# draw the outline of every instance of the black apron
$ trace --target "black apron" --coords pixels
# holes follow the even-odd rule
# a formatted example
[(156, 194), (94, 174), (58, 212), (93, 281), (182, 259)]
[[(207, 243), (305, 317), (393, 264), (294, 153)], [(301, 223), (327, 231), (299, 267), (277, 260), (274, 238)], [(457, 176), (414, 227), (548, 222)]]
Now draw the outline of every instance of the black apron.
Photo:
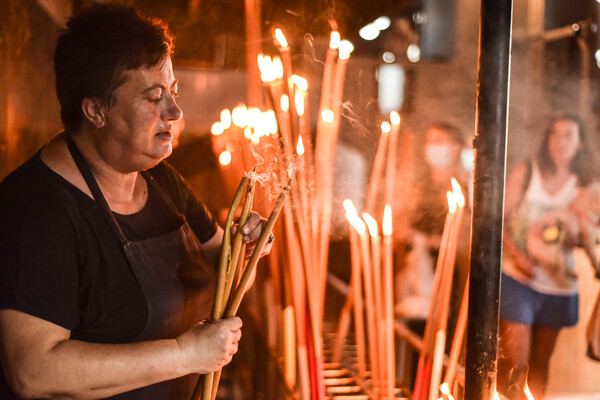
[[(109, 207), (89, 167), (69, 135), (68, 140), (69, 150), (106, 220), (116, 236), (146, 299), (148, 316), (145, 328), (134, 341), (156, 340), (176, 337), (197, 321), (210, 318), (216, 283), (216, 267), (208, 259), (201, 248), (201, 243), (189, 226), (184, 216), (177, 208), (164, 190), (146, 170), (141, 172), (146, 181), (156, 190), (160, 197), (182, 221), (179, 229), (161, 236), (137, 241), (128, 241)], [(175, 380), (163, 382), (112, 397), (110, 399), (135, 400), (186, 400), (191, 397), (198, 375), (193, 374)]]

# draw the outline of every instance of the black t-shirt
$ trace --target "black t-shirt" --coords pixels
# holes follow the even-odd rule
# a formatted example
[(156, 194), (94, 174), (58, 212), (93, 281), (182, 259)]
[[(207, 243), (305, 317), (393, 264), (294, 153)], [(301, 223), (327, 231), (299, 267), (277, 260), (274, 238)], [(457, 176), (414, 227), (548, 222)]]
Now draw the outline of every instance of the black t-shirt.
[[(146, 303), (141, 290), (123, 254), (118, 241), (94, 200), (43, 164), (38, 153), (7, 177), (0, 185), (0, 309), (15, 309), (49, 321), (70, 330), (73, 339), (105, 343), (122, 343), (132, 341), (144, 328), (147, 316)], [(164, 162), (148, 171), (171, 198), (202, 243), (211, 238), (217, 230), (216, 222), (203, 204), (198, 201), (191, 188), (176, 171)], [(162, 235), (179, 227), (179, 218), (166, 206), (153, 187), (149, 185), (148, 201), (140, 212), (130, 215), (115, 214), (129, 241)]]

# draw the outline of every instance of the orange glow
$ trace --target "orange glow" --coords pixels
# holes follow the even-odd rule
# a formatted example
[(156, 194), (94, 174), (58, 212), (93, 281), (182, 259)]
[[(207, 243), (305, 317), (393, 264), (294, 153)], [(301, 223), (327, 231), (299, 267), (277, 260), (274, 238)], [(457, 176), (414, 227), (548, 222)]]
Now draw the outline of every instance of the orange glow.
[(276, 40), (282, 48), (284, 48), (288, 47), (288, 43), (281, 29), (277, 28), (275, 31), (275, 38)]
[(298, 142), (296, 147), (296, 151), (298, 155), (303, 155), (305, 151), (304, 145), (303, 144), (302, 139), (299, 135), (298, 140)]
[(220, 114), (221, 121), (220, 121), (223, 127), (223, 129), (227, 129), (231, 127), (232, 121), (231, 111), (228, 109), (223, 109)]
[(458, 182), (455, 178), (451, 178), (451, 182), (453, 190), (453, 194), (458, 207), (463, 208), (465, 204), (465, 198), (460, 187), (460, 185)]
[(233, 124), (239, 127), (244, 127), (247, 125), (248, 119), (248, 114), (246, 106), (242, 103), (235, 107), (232, 112), (232, 118)]
[(340, 40), (339, 51), (339, 59), (342, 60), (346, 60), (350, 57), (350, 53), (354, 50), (354, 46), (350, 41), (346, 40), (342, 40), (341, 42)]
[(386, 134), (390, 132), (391, 130), (391, 126), (389, 122), (385, 121), (381, 123), (381, 129), (382, 133), (386, 133)]
[(441, 384), (440, 389), (440, 393), (444, 396), (437, 399), (446, 400), (454, 400), (454, 398), (450, 392), (448, 383), (446, 382), (445, 382)]
[(273, 59), (272, 63), (273, 73), (276, 79), (282, 79), (283, 77), (283, 65), (280, 57), (278, 56), (274, 56)]
[(283, 94), (280, 99), (280, 106), (281, 110), (285, 112), (289, 111), (290, 100), (289, 99), (288, 95), (284, 94)]
[(383, 223), (382, 225), (383, 235), (389, 237), (391, 236), (393, 231), (392, 228), (392, 212), (391, 207), (388, 203), (388, 205), (385, 205), (383, 217)]
[(257, 59), (259, 69), (261, 73), (261, 80), (264, 82), (272, 82), (275, 78), (274, 70), (273, 66), (273, 62), (270, 56), (265, 56), (262, 54), (258, 54)]
[(296, 86), (299, 90), (303, 91), (307, 91), (308, 89), (308, 81), (304, 78), (298, 75), (291, 75), (290, 79)]
[(211, 133), (216, 136), (221, 135), (224, 131), (224, 129), (222, 123), (217, 121), (218, 122), (214, 122), (211, 127)]
[(500, 400), (500, 398), (498, 392), (495, 392), (494, 395), (494, 400)]
[(401, 118), (398, 112), (394, 111), (393, 110), (390, 114), (390, 120), (392, 124), (396, 126), (400, 125), (401, 119)]
[(305, 115), (304, 114), (305, 110), (304, 109), (304, 96), (301, 91), (297, 91), (295, 94), (295, 104), (296, 110), (299, 116)]
[(378, 237), (378, 225), (376, 221), (370, 214), (365, 212), (364, 214), (363, 212), (363, 218), (366, 223), (371, 237), (374, 238)]
[(457, 203), (456, 198), (453, 192), (448, 191), (447, 194), (448, 205), (449, 211), (452, 214), (456, 212), (457, 208)]
[(332, 31), (330, 37), (329, 48), (332, 49), (336, 49), (339, 47), (340, 43), (340, 35), (338, 31)]
[(528, 400), (535, 400), (535, 399), (530, 390), (527, 384), (528, 383), (526, 383), (524, 391)]
[(226, 166), (230, 164), (232, 159), (232, 157), (231, 153), (227, 151), (223, 151), (219, 156), (219, 162), (222, 166)]
[(332, 123), (334, 120), (334, 112), (331, 110), (327, 109), (323, 109), (321, 113), (321, 117), (325, 122)]

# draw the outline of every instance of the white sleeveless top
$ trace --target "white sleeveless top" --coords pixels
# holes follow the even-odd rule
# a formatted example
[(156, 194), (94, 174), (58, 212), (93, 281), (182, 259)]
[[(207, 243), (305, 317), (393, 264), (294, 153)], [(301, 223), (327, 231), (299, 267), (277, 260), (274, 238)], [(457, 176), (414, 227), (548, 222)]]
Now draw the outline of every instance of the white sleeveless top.
[[(522, 251), (526, 252), (527, 235), (531, 226), (548, 212), (568, 208), (578, 192), (577, 177), (572, 173), (561, 189), (554, 194), (550, 194), (544, 189), (540, 172), (536, 162), (532, 162), (530, 183), (517, 210), (509, 218), (506, 222), (508, 231), (517, 245)], [(504, 253), (503, 267), (503, 273), (541, 293), (556, 295), (569, 295), (577, 293), (577, 280), (573, 277), (566, 277), (566, 281), (560, 282), (545, 268), (539, 265), (535, 267), (533, 277), (528, 277), (515, 267), (511, 259)], [(568, 251), (565, 255), (568, 269), (574, 270), (574, 263), (572, 251)]]

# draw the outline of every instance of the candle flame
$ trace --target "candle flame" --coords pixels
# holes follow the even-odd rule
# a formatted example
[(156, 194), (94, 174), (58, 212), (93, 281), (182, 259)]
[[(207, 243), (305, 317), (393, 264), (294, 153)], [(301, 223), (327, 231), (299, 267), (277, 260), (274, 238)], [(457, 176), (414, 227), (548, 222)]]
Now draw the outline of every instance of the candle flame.
[(386, 134), (390, 132), (391, 130), (391, 126), (389, 122), (385, 121), (384, 120), (381, 124), (381, 131)]
[(362, 236), (365, 232), (366, 231), (365, 224), (359, 216), (346, 213), (346, 217), (349, 222), (354, 228), (357, 232), (358, 234)]
[(366, 223), (371, 237), (373, 238), (377, 238), (378, 236), (378, 225), (376, 221), (369, 213), (365, 212), (364, 214), (363, 212), (363, 218)]
[(216, 136), (220, 135), (224, 132), (224, 128), (222, 124), (223, 123), (216, 121), (218, 122), (214, 122), (211, 127), (211, 133)]
[(304, 109), (304, 96), (301, 91), (297, 91), (295, 94), (295, 104), (296, 110), (299, 116), (305, 115), (304, 114), (305, 110)]
[(256, 107), (252, 107), (247, 109), (247, 125), (251, 127), (255, 127), (258, 126), (261, 116), (261, 110)]
[(401, 119), (401, 118), (398, 112), (394, 111), (393, 110), (390, 114), (390, 120), (393, 125), (396, 126), (400, 125)]
[(391, 236), (393, 231), (392, 228), (392, 210), (390, 205), (386, 203), (384, 210), (382, 227), (383, 233), (383, 235), (389, 237)]
[(233, 124), (239, 127), (245, 127), (247, 124), (247, 110), (246, 105), (242, 103), (235, 107), (232, 112), (232, 118)]
[(494, 394), (494, 400), (500, 400), (500, 398), (498, 393), (497, 390)]
[(277, 28), (275, 31), (275, 38), (276, 40), (282, 48), (284, 48), (288, 47), (288, 43), (281, 29)]
[(347, 214), (354, 215), (358, 216), (357, 210), (350, 199), (345, 199), (343, 202), (343, 206)]
[(298, 75), (291, 75), (290, 79), (296, 86), (299, 90), (306, 91), (308, 90), (308, 80)]
[(273, 73), (276, 79), (282, 79), (283, 77), (283, 65), (280, 57), (278, 56), (274, 56), (272, 62)]
[(232, 121), (231, 111), (228, 109), (223, 109), (220, 114), (221, 121), (220, 121), (224, 129), (227, 129), (231, 127)]
[(296, 151), (298, 155), (303, 155), (305, 151), (305, 150), (301, 136), (298, 137), (298, 142), (296, 147)]
[(285, 112), (289, 111), (289, 99), (288, 95), (284, 94), (283, 94), (280, 99), (280, 108)]
[(268, 130), (270, 134), (274, 134), (276, 133), (278, 128), (277, 126), (277, 122), (275, 114), (273, 110), (269, 110), (263, 113), (264, 117), (267, 122)]
[(321, 113), (321, 117), (323, 120), (324, 121), (328, 123), (332, 123), (334, 120), (334, 116), (335, 116), (333, 111), (328, 109), (323, 109)]
[(231, 153), (227, 151), (223, 151), (219, 156), (219, 163), (224, 166), (226, 166), (230, 164), (232, 159), (232, 157)]
[(336, 49), (339, 47), (340, 43), (340, 35), (338, 31), (335, 30), (331, 32), (329, 46), (330, 49)]
[(339, 59), (342, 60), (346, 60), (350, 57), (350, 53), (354, 50), (354, 46), (350, 41), (346, 40), (341, 40), (339, 46)]
[(252, 127), (251, 129), (248, 125), (246, 128), (245, 126), (243, 133), (244, 131), (244, 137), (249, 140), (251, 140), (252, 134)]
[(447, 194), (448, 205), (449, 211), (452, 214), (456, 212), (457, 208), (457, 201), (455, 196), (453, 192), (448, 191)]
[(257, 59), (258, 66), (261, 73), (261, 80), (264, 82), (272, 82), (275, 78), (275, 74), (272, 60), (270, 56), (266, 56), (262, 54), (258, 54)]
[(465, 198), (462, 192), (460, 185), (457, 180), (453, 177), (451, 179), (452, 189), (457, 205), (459, 208), (463, 208), (465, 205)]
[(528, 400), (535, 400), (535, 399), (530, 390), (527, 383), (526, 382), (524, 391), (526, 396)]

